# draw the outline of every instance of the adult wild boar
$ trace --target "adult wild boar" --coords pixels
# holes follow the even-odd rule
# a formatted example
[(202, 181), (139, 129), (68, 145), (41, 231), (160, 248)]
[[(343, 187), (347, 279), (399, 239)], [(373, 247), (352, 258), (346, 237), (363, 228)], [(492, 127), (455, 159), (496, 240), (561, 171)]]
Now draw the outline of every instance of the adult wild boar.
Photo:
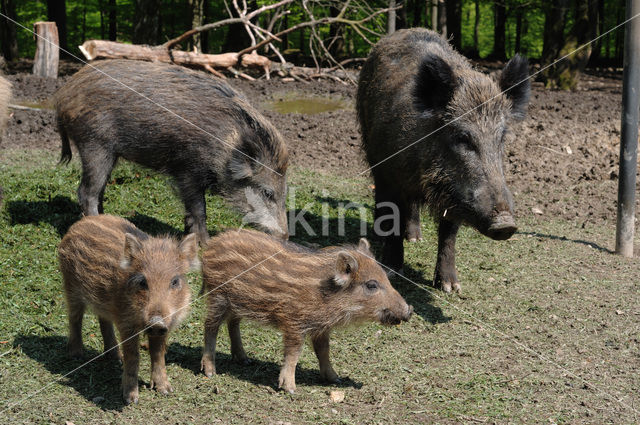
[(329, 360), (329, 336), (333, 327), (370, 320), (386, 324), (396, 324), (410, 319), (413, 309), (391, 285), (384, 271), (372, 256), (367, 239), (361, 239), (358, 246), (331, 247), (320, 250), (313, 250), (290, 242), (279, 240), (259, 231), (228, 231), (210, 240), (203, 256), (203, 292), (207, 295), (208, 313), (205, 323), (205, 341), (202, 360), (202, 368), (207, 376), (215, 374), (215, 353), (218, 329), (226, 319), (231, 341), (232, 358), (242, 361), (247, 359), (240, 336), (239, 323), (243, 318), (278, 328), (283, 333), (284, 351), (284, 362), (279, 379), (279, 386), (290, 393), (295, 391), (295, 370), (305, 338), (310, 337), (319, 362), (321, 377), (330, 382), (336, 382), (338, 377)]
[(76, 145), (81, 157), (83, 173), (78, 192), (79, 201), (84, 215), (95, 215), (103, 212), (103, 198), (106, 184), (118, 158), (123, 158), (167, 174), (174, 178), (185, 206), (185, 231), (196, 233), (201, 241), (207, 240), (205, 193), (207, 189), (221, 194), (242, 213), (251, 215), (253, 221), (263, 230), (286, 237), (287, 225), (285, 210), (286, 174), (288, 159), (286, 146), (279, 132), (240, 94), (223, 81), (212, 76), (173, 65), (123, 60), (108, 60), (85, 66), (55, 95), (55, 105), (62, 144), (61, 163), (71, 160), (70, 139)]
[[(357, 96), (357, 110), (361, 128), (363, 146), (375, 182), (376, 216), (384, 242), (382, 263), (398, 271), (403, 267), (403, 236), (412, 241), (421, 239), (419, 216), (421, 206), (426, 205), (438, 223), (438, 249), (434, 285), (446, 291), (460, 291), (460, 286), (455, 267), (455, 241), (460, 224), (469, 224), (485, 235), (497, 240), (507, 239), (517, 230), (512, 213), (512, 196), (506, 185), (502, 163), (504, 140), (510, 122), (525, 117), (530, 93), (527, 59), (517, 55), (507, 63), (497, 81), (473, 69), (472, 65), (436, 33), (423, 29), (400, 30), (381, 40), (372, 50), (361, 71)], [(392, 213), (396, 217), (398, 226), (389, 218)]]
[(72, 356), (79, 356), (82, 351), (82, 321), (85, 310), (89, 308), (98, 316), (106, 355), (113, 358), (121, 358), (114, 331), (114, 323), (120, 333), (122, 347), (123, 373), (122, 384), (123, 396), (126, 403), (136, 403), (138, 398), (139, 334), (143, 331), (147, 334), (151, 361), (151, 385), (164, 395), (173, 390), (166, 376), (165, 357), (168, 332), (179, 324), (187, 314), (191, 296), (191, 291), (185, 277), (186, 272), (199, 266), (197, 243), (195, 235), (191, 234), (179, 242), (169, 238), (150, 237), (125, 219), (104, 214), (84, 218), (72, 225), (58, 247), (60, 269), (63, 276), (69, 321), (69, 336), (68, 349)]

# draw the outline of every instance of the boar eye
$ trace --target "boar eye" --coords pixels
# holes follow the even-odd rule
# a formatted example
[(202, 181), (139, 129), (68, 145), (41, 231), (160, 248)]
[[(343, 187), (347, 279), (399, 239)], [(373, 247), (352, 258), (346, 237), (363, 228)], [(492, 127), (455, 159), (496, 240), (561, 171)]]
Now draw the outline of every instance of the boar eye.
[(128, 283), (130, 285), (144, 290), (148, 289), (148, 285), (145, 277), (141, 274), (134, 274), (129, 278)]
[(473, 141), (470, 135), (463, 135), (458, 138), (458, 144), (463, 148), (469, 151), (473, 151), (473, 152), (477, 151), (477, 148), (473, 142)]
[(261, 191), (263, 197), (268, 200), (272, 201), (275, 199), (275, 195), (274, 191), (270, 189), (262, 188)]
[(378, 289), (379, 287), (379, 282), (375, 280), (370, 280), (366, 282), (365, 285), (368, 291), (374, 291)]
[(170, 285), (172, 289), (176, 289), (180, 287), (181, 283), (181, 281), (180, 277), (174, 277), (171, 282), (171, 285)]

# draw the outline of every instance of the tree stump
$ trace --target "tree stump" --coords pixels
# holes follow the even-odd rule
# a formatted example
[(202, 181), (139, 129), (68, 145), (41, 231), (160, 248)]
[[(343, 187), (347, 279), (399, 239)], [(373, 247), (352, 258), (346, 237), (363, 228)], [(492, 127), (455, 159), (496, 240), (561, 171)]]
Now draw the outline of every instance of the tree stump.
[(35, 22), (34, 29), (36, 41), (37, 42), (33, 68), (33, 74), (42, 77), (57, 78), (58, 74), (59, 54), (59, 41), (57, 28), (55, 22)]

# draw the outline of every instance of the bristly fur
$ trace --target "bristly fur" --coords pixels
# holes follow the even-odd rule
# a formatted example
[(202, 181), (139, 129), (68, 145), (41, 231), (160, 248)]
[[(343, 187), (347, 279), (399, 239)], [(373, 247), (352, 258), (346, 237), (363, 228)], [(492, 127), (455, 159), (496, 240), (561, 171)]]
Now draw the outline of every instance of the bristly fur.
[[(203, 355), (203, 367), (207, 374), (214, 373), (215, 343), (218, 328), (225, 319), (229, 321), (234, 357), (244, 357), (237, 322), (244, 318), (282, 330), (286, 354), (297, 349), (308, 335), (315, 341), (320, 339), (328, 341), (329, 332), (336, 326), (368, 320), (381, 320), (381, 311), (388, 311), (395, 318), (406, 318), (411, 311), (402, 298), (393, 288), (381, 267), (377, 264), (368, 248), (368, 243), (360, 243), (359, 247), (345, 246), (314, 250), (255, 231), (226, 231), (210, 240), (203, 254), (203, 292), (207, 294), (208, 313), (205, 328), (205, 351)], [(370, 294), (365, 293), (364, 283), (372, 280), (379, 283), (380, 291)], [(286, 389), (293, 379), (292, 375), (286, 374), (285, 384), (281, 383)], [(321, 371), (327, 374), (327, 365), (321, 362)]]
[[(157, 322), (154, 317), (158, 318), (168, 332), (186, 317), (192, 293), (184, 276), (186, 272), (198, 264), (197, 243), (194, 235), (189, 235), (179, 242), (169, 237), (150, 237), (126, 220), (109, 215), (87, 216), (71, 226), (58, 247), (59, 264), (62, 273), (70, 326), (69, 349), (73, 356), (79, 355), (82, 350), (81, 323), (84, 312), (88, 307), (99, 317), (107, 355), (112, 358), (119, 357), (113, 330), (114, 323), (124, 341), (131, 337), (133, 342), (123, 342), (123, 359), (124, 363), (123, 390), (125, 401), (132, 402), (137, 401), (138, 340), (137, 333)], [(164, 352), (166, 345), (166, 335), (149, 335), (149, 347), (152, 360), (152, 382), (162, 393), (170, 390), (164, 367)]]
[(120, 157), (173, 176), (186, 209), (184, 230), (197, 233), (201, 241), (208, 239), (204, 198), (206, 189), (221, 194), (244, 215), (252, 211), (244, 195), (244, 189), (249, 187), (259, 194), (266, 187), (275, 199), (265, 200), (265, 223), (274, 216), (284, 235), (287, 227), (284, 201), (286, 190), (286, 174), (289, 158), (285, 142), (280, 134), (248, 101), (246, 97), (221, 80), (210, 75), (173, 65), (125, 60), (105, 60), (81, 69), (54, 96), (58, 127), (62, 142), (60, 163), (68, 163), (72, 158), (71, 143), (75, 144), (82, 159), (83, 176), (78, 192), (80, 204), (85, 215), (95, 215), (102, 212), (102, 194), (112, 169)]

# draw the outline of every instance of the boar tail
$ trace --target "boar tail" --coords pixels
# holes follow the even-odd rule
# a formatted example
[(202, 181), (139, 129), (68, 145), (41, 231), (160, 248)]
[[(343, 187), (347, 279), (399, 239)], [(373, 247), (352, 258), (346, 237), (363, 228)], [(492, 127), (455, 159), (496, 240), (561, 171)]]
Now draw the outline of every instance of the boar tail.
[(63, 126), (58, 122), (59, 135), (60, 133), (62, 144), (61, 156), (58, 164), (67, 164), (71, 161), (72, 157), (72, 152), (69, 139), (65, 130)]

